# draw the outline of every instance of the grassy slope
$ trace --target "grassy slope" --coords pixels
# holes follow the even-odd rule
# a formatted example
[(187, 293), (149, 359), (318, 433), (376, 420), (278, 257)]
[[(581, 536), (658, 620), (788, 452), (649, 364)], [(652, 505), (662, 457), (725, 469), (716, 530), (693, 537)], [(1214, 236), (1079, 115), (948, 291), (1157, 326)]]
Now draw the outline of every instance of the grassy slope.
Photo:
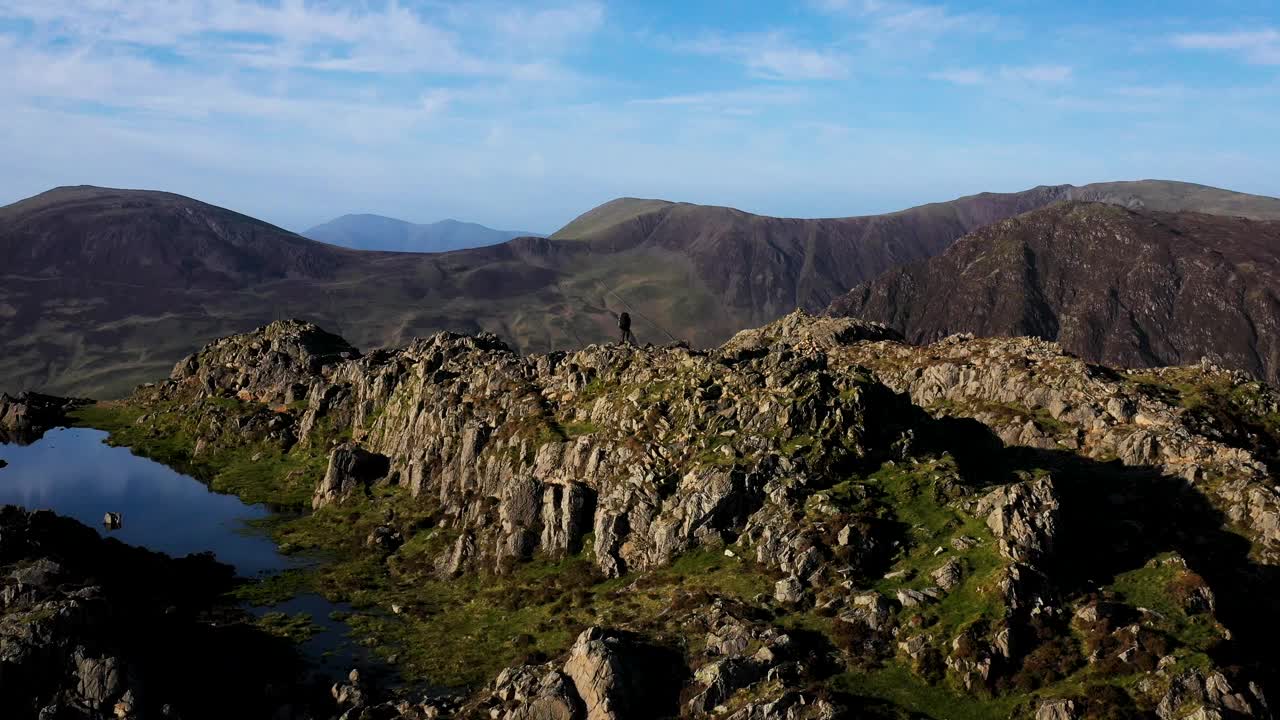
[(668, 201), (652, 199), (619, 198), (597, 207), (579, 216), (552, 235), (552, 239), (585, 239), (646, 214), (659, 212), (676, 205)]

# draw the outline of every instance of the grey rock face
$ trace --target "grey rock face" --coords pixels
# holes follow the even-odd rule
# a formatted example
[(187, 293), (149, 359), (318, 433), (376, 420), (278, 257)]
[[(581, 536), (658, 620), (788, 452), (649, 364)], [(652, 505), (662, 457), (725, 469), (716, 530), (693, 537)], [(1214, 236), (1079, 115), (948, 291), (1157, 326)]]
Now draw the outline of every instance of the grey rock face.
[[(15, 397), (0, 392), (0, 443), (10, 443), (25, 444), (33, 442), (41, 437), (45, 431), (65, 421), (66, 413), (90, 401), (80, 399), (71, 399), (51, 396), (33, 392), (24, 392)], [(0, 460), (0, 467), (4, 467), (4, 462)]]
[(312, 503), (313, 509), (318, 509), (332, 503), (340, 501), (354, 492), (365, 492), (374, 482), (386, 476), (389, 466), (389, 460), (385, 457), (368, 451), (354, 443), (346, 443), (332, 450), (326, 474), (317, 487)]
[(1044, 477), (994, 489), (981, 499), (977, 505), (976, 514), (985, 518), (988, 526), (999, 541), (1001, 553), (1011, 561), (1034, 565), (1044, 556), (1051, 552), (1056, 531), (1059, 502), (1050, 478)]
[(1035, 720), (1075, 720), (1080, 716), (1077, 711), (1075, 702), (1068, 699), (1052, 700), (1043, 702), (1036, 708)]
[(617, 647), (621, 641), (600, 628), (589, 628), (579, 636), (564, 666), (564, 673), (571, 681), (586, 710), (585, 720), (619, 720), (634, 716), (628, 712), (628, 706), (636, 707), (642, 703), (642, 698), (630, 696), (629, 687), (632, 680), (628, 673), (637, 670), (625, 667)]

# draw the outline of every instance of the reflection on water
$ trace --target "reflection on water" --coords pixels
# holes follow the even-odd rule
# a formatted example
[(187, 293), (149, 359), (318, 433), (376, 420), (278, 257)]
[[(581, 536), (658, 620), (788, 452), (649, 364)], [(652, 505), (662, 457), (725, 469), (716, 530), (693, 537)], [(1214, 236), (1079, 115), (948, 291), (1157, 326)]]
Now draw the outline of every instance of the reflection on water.
[[(177, 557), (200, 552), (213, 552), (220, 561), (234, 566), (239, 574), (249, 577), (301, 566), (305, 561), (281, 555), (267, 535), (249, 528), (247, 522), (269, 516), (267, 507), (245, 505), (237, 497), (213, 492), (199, 481), (121, 448), (105, 445), (106, 433), (98, 430), (62, 428), (52, 430), (31, 445), (0, 444), (0, 455), (9, 465), (0, 469), (0, 505), (15, 504), (30, 509), (49, 509), (97, 529), (101, 534)], [(347, 639), (348, 626), (329, 617), (333, 612), (351, 612), (350, 606), (332, 603), (315, 594), (303, 594), (275, 606), (249, 608), (257, 617), (270, 612), (310, 614), (320, 630), (300, 648), (305, 655), (343, 674), (353, 665), (368, 665), (369, 653)], [(122, 513), (122, 528), (108, 531), (102, 524), (106, 512)]]
[[(50, 509), (76, 519), (122, 541), (177, 556), (208, 551), (246, 576), (298, 566), (296, 561), (279, 554), (268, 536), (247, 531), (246, 522), (269, 515), (266, 507), (245, 505), (237, 497), (211, 492), (205, 485), (162, 465), (132, 454), (128, 449), (111, 447), (103, 443), (107, 433), (89, 429), (54, 429), (31, 446), (0, 445), (0, 454), (10, 465), (0, 470), (0, 504), (16, 504), (31, 509)], [(102, 525), (105, 512), (122, 513), (123, 527), (108, 532)]]

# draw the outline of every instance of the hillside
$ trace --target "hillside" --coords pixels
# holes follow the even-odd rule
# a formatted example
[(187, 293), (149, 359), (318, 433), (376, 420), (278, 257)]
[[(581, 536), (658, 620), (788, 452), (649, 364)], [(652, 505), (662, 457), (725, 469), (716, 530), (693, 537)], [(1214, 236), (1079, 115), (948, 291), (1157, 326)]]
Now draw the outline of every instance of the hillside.
[(915, 342), (931, 341), (952, 333), (967, 332), (983, 336), (1030, 335), (1052, 340), (1088, 360), (1129, 367), (1195, 363), (1204, 358), (1275, 381), (1280, 375), (1280, 221), (1258, 221), (1194, 213), (1168, 213), (1092, 203), (1063, 203), (985, 227), (963, 238), (941, 256), (895, 269), (858, 287), (832, 304), (830, 312), (887, 323)]
[[(74, 395), (117, 396), (159, 373), (200, 343), (286, 317), (306, 316), (337, 330), (362, 347), (396, 346), (433, 331), (493, 332), (526, 352), (576, 348), (616, 336), (616, 312), (629, 311), (640, 342), (687, 341), (698, 348), (716, 345), (740, 329), (768, 322), (797, 307), (818, 311), (847, 290), (895, 266), (933, 256), (973, 229), (1046, 205), (1077, 189), (1058, 185), (1009, 194), (983, 194), (879, 216), (810, 220), (762, 217), (733, 209), (651, 201), (620, 200), (589, 212), (550, 238), (519, 238), (496, 245), (441, 254), (359, 252), (314, 242), (243, 215), (168, 193), (65, 187), (0, 209), (0, 379), (0, 389), (11, 393), (31, 389)], [(1134, 197), (1224, 208), (1224, 197), (1240, 200), (1232, 209), (1263, 213), (1267, 200), (1169, 183), (1140, 183), (1106, 191), (1116, 202), (1134, 203)]]
[(302, 235), (313, 240), (343, 247), (362, 250), (432, 253), (495, 245), (518, 237), (539, 237), (538, 233), (496, 230), (474, 223), (462, 222), (450, 219), (428, 224), (416, 224), (396, 219), (371, 214), (356, 214), (343, 216), (305, 231)]
[[(315, 591), (355, 607), (349, 621), (362, 640), (427, 691), (380, 702), (370, 689), (334, 688), (347, 717), (425, 718), (833, 720), (837, 718), (1267, 718), (1277, 680), (1280, 502), (1271, 475), (1280, 460), (1280, 395), (1258, 381), (1208, 365), (1128, 373), (1086, 364), (1044, 340), (954, 338), (922, 348), (897, 342), (884, 326), (796, 312), (711, 350), (591, 346), (570, 354), (520, 355), (491, 335), (438, 334), (393, 351), (363, 354), (309, 322), (283, 321), (209, 345), (127, 400), (82, 410), (81, 421), (113, 431), (111, 440), (196, 473), (218, 489), (315, 509), (272, 524), (277, 543), (324, 560), (303, 572), (259, 584), (264, 597)], [(438, 688), (458, 693), (442, 705)]]

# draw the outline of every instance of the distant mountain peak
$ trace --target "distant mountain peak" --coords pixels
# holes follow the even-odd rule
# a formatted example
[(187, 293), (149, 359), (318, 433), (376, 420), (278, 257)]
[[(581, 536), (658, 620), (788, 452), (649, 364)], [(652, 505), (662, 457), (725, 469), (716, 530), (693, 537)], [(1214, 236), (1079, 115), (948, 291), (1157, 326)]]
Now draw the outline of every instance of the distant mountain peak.
[(538, 236), (538, 234), (520, 231), (495, 230), (476, 223), (462, 221), (451, 218), (427, 224), (418, 224), (381, 215), (364, 213), (345, 215), (305, 231), (302, 235), (317, 241), (359, 250), (430, 253), (443, 252), (495, 245), (521, 236)]

